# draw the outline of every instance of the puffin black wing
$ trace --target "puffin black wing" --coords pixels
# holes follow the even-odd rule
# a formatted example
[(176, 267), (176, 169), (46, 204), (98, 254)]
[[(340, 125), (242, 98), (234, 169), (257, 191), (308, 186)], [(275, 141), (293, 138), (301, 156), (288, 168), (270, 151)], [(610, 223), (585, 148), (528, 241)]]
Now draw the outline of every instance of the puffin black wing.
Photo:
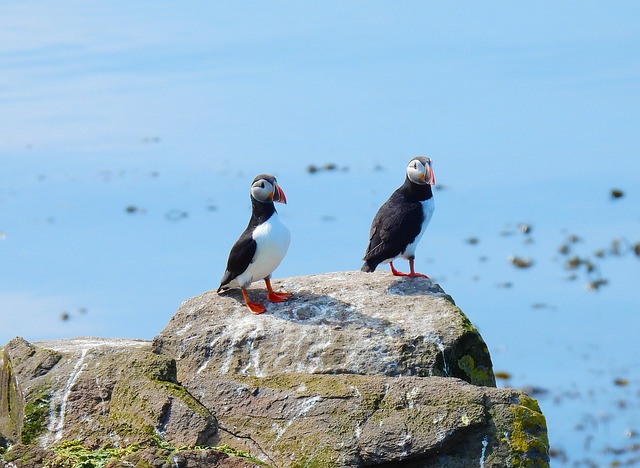
[(372, 272), (378, 265), (386, 260), (392, 259), (400, 255), (406, 248), (419, 234), (424, 216), (421, 202), (408, 202), (404, 196), (396, 191), (381, 207), (376, 214), (371, 226), (369, 244), (363, 260), (365, 261), (361, 271)]
[(252, 230), (247, 229), (240, 236), (233, 246), (230, 252), (225, 273), (224, 274), (217, 292), (221, 292), (227, 284), (245, 271), (253, 260), (257, 247), (256, 241), (252, 237)]

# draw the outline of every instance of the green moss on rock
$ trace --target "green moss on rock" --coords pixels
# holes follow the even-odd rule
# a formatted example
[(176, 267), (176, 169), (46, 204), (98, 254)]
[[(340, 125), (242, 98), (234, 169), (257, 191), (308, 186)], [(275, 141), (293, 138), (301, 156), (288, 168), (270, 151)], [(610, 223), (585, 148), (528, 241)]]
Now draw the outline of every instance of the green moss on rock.
[(467, 377), (465, 380), (475, 385), (488, 386), (495, 386), (495, 379), (492, 370), (488, 369), (484, 366), (476, 366), (473, 358), (468, 354), (457, 360), (458, 367), (465, 373)]
[(292, 462), (291, 467), (294, 468), (335, 468), (343, 466), (339, 461), (338, 455), (330, 447), (325, 447), (324, 450), (314, 452), (312, 456), (308, 457), (302, 457)]
[(277, 374), (265, 377), (247, 376), (233, 376), (236, 380), (244, 382), (254, 387), (264, 387), (276, 390), (282, 390), (299, 389), (300, 395), (313, 394), (322, 397), (337, 397), (353, 395), (353, 389), (351, 383), (345, 379), (337, 378), (328, 380), (324, 374)]
[(164, 442), (154, 448), (133, 444), (123, 447), (105, 447), (97, 449), (87, 449), (80, 441), (71, 440), (62, 443), (53, 448), (54, 458), (48, 462), (46, 466), (61, 468), (99, 468), (107, 466), (110, 462), (125, 461), (130, 465), (140, 468), (150, 467), (151, 465), (140, 457), (143, 452), (151, 450), (157, 458), (166, 459), (166, 465), (174, 466), (173, 457), (181, 453), (213, 451), (224, 453), (232, 457), (242, 458), (256, 465), (269, 467), (262, 462), (243, 451), (234, 449), (227, 445), (216, 447), (174, 447)]
[(185, 404), (192, 411), (198, 414), (204, 418), (213, 418), (212, 413), (197, 400), (181, 385), (168, 381), (162, 381), (156, 380), (152, 382), (166, 390), (168, 394)]
[(27, 445), (34, 443), (37, 437), (41, 435), (46, 429), (45, 425), (46, 417), (49, 411), (51, 396), (49, 389), (45, 387), (35, 394), (30, 397), (24, 408), (24, 414), (22, 423), (22, 427), (20, 431), (20, 442)]
[(522, 395), (518, 404), (511, 405), (510, 410), (514, 415), (513, 429), (509, 437), (509, 443), (512, 450), (512, 454), (510, 460), (511, 466), (515, 468), (526, 467), (544, 468), (549, 466), (549, 446), (546, 422), (537, 402), (533, 399), (525, 395)]
[(50, 466), (62, 468), (94, 468), (103, 467), (109, 462), (115, 460), (119, 460), (124, 457), (140, 450), (140, 446), (134, 444), (124, 448), (103, 448), (95, 450), (91, 450), (84, 447), (81, 442), (74, 440), (64, 442), (52, 449), (56, 455)]

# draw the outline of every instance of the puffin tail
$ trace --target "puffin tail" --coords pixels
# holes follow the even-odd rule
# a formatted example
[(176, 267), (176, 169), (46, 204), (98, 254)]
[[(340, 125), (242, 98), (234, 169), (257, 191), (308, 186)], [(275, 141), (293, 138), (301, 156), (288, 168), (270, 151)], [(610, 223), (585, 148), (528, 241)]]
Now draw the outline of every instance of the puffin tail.
[(361, 268), (361, 271), (366, 272), (372, 272), (376, 270), (377, 265), (369, 261), (365, 261), (365, 262)]

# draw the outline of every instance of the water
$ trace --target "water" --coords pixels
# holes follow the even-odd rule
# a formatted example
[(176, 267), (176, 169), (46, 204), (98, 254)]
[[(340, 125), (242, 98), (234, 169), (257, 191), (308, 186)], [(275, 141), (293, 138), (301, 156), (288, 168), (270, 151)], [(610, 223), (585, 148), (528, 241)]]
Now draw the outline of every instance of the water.
[[(585, 2), (580, 10), (560, 5), (540, 7), (510, 4), (468, 5), (463, 12), (444, 5), (418, 3), (398, 8), (376, 2), (303, 6), (279, 2), (208, 6), (165, 3), (151, 9), (118, 1), (105, 4), (67, 1), (54, 4), (6, 2), (0, 5), (0, 289), (0, 344), (17, 335), (33, 340), (86, 335), (150, 339), (161, 330), (183, 300), (218, 286), (230, 247), (245, 226), (249, 215), (248, 186), (259, 172), (275, 173), (290, 202), (277, 208), (293, 234), (290, 251), (273, 278), (305, 274), (360, 269), (371, 219), (379, 206), (402, 181), (405, 164), (415, 153), (432, 156), (438, 186), (435, 215), (417, 251), (416, 269), (437, 280), (478, 327), (489, 346), (496, 370), (511, 376), (500, 385), (527, 388), (539, 401), (548, 421), (554, 466), (605, 466), (614, 462), (639, 465), (640, 398), (638, 326), (640, 260), (623, 240), (623, 255), (609, 254), (615, 238), (640, 243), (640, 176), (637, 171), (640, 36), (637, 30), (638, 5), (622, 2), (615, 9)], [(573, 254), (592, 259), (597, 271), (567, 270), (564, 263)], [(520, 269), (506, 261), (510, 255), (534, 260), (532, 267)], [(584, 286), (603, 277), (609, 283), (589, 293)], [(332, 162), (336, 170), (307, 171)], [(518, 231), (519, 222), (532, 226), (529, 235)], [(625, 192), (618, 200), (609, 195), (615, 187)], [(568, 243), (570, 235), (580, 236), (582, 242)], [(567, 243), (571, 255), (558, 252)], [(593, 255), (604, 248), (604, 259)]]

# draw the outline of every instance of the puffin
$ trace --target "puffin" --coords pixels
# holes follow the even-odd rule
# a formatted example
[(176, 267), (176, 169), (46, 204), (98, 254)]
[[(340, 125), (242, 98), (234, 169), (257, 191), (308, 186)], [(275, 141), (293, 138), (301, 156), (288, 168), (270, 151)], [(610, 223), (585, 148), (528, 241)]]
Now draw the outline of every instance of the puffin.
[[(368, 247), (364, 256), (364, 264), (360, 270), (364, 272), (372, 272), (381, 264), (389, 263), (393, 276), (420, 277), (429, 278), (424, 274), (415, 272), (414, 266), (415, 250), (431, 219), (435, 208), (432, 186), (436, 184), (431, 159), (425, 156), (417, 156), (410, 160), (406, 168), (406, 177), (404, 182), (378, 210), (371, 224)], [(395, 269), (393, 261), (401, 257), (409, 261), (410, 273), (404, 273)]]
[(260, 303), (250, 301), (247, 291), (248, 286), (255, 281), (264, 280), (267, 288), (267, 299), (271, 302), (283, 302), (293, 295), (289, 293), (273, 291), (270, 280), (272, 274), (282, 261), (288, 249), (291, 237), (290, 232), (277, 213), (274, 202), (286, 204), (287, 200), (284, 192), (279, 186), (275, 177), (268, 174), (259, 174), (254, 179), (251, 186), (250, 193), (252, 208), (251, 216), (247, 227), (232, 247), (228, 259), (227, 266), (217, 291), (220, 294), (230, 289), (241, 289), (245, 304), (253, 314), (262, 314), (266, 308)]

